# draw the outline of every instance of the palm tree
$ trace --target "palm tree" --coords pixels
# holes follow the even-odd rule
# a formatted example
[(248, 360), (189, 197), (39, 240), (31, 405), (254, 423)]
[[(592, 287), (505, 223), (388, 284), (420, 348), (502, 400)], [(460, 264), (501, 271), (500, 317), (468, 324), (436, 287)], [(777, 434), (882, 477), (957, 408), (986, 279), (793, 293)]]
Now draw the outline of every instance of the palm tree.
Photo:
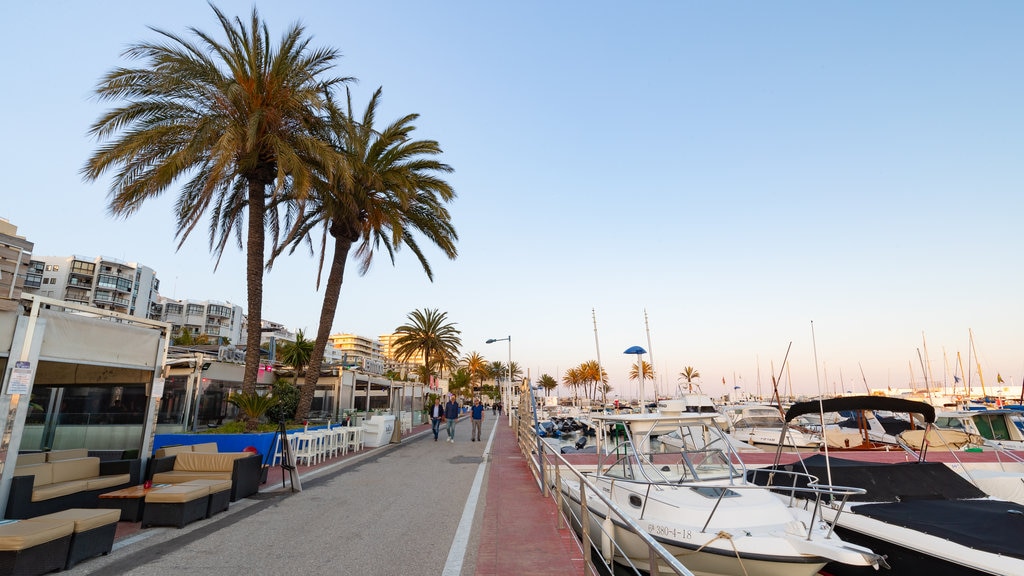
[(556, 379), (548, 374), (544, 374), (539, 377), (538, 381), (538, 385), (542, 387), (545, 391), (546, 396), (559, 385)]
[(578, 368), (578, 372), (581, 383), (584, 387), (587, 397), (595, 400), (598, 392), (603, 391), (608, 381), (608, 377), (607, 373), (596, 360), (591, 360), (581, 364)]
[[(640, 381), (642, 376), (643, 381), (653, 381), (654, 375), (654, 370), (650, 363), (645, 360), (641, 360), (638, 368), (638, 364), (632, 364), (630, 369), (629, 380)], [(645, 402), (644, 398), (640, 398), (641, 407)], [(640, 371), (642, 368), (642, 374)]]
[(688, 387), (688, 392), (692, 392), (692, 381), (695, 379), (700, 378), (700, 373), (696, 369), (691, 366), (686, 366), (683, 370), (679, 375), (680, 379), (684, 379), (687, 383)]
[(516, 361), (512, 361), (510, 365), (511, 365), (511, 377), (513, 382), (520, 380), (523, 376), (523, 371)]
[(418, 354), (422, 354), (424, 361), (423, 368), (426, 379), (422, 382), (429, 385), (429, 376), (442, 369), (453, 364), (458, 355), (458, 350), (461, 345), (460, 331), (451, 323), (447, 322), (447, 313), (441, 313), (436, 308), (412, 311), (407, 317), (409, 322), (396, 328), (395, 333), (399, 335), (393, 342), (396, 359), (403, 362)]
[(451, 376), (449, 382), (449, 392), (461, 396), (467, 396), (472, 395), (473, 391), (471, 383), (471, 374), (466, 368), (458, 368)]
[(297, 414), (303, 417), (311, 404), (323, 357), (336, 312), (348, 257), (353, 246), (358, 242), (354, 255), (359, 262), (359, 275), (367, 273), (377, 250), (384, 249), (394, 265), (394, 255), (404, 244), (414, 253), (429, 279), (433, 280), (432, 270), (413, 232), (418, 232), (450, 259), (455, 259), (457, 235), (445, 204), (456, 197), (449, 183), (434, 174), (452, 172), (451, 167), (429, 157), (442, 153), (437, 141), (411, 139), (417, 114), (405, 115), (379, 132), (373, 126), (382, 89), (377, 89), (360, 119), (354, 117), (350, 94), (346, 113), (331, 105), (329, 137), (336, 151), (336, 169), (327, 173), (330, 178), (320, 180), (309, 198), (285, 198), (291, 228), (283, 243), (275, 248), (270, 262), (288, 248), (290, 254), (300, 245), (307, 245), (312, 253), (314, 231), (319, 230), (319, 274), (328, 255), (328, 237), (332, 238), (330, 265), (318, 329)]
[[(294, 368), (293, 385), (297, 387), (297, 381), (299, 373), (302, 369), (308, 365), (311, 353), (314, 346), (314, 342), (305, 338), (303, 329), (299, 329), (296, 334), (296, 338), (294, 342), (285, 341), (280, 346), (276, 356), (283, 363)], [(309, 379), (309, 374), (307, 374), (305, 379)]]
[(235, 392), (227, 398), (228, 402), (238, 407), (240, 413), (245, 424), (245, 431), (252, 432), (258, 428), (259, 423), (259, 419), (263, 417), (265, 413), (279, 403), (279, 399), (271, 395), (264, 396), (254, 392), (249, 393), (239, 392)]
[(332, 147), (322, 137), (324, 112), (330, 90), (351, 79), (326, 76), (338, 57), (336, 49), (311, 49), (303, 27), (293, 23), (276, 46), (272, 45), (269, 30), (254, 8), (248, 26), (240, 18), (230, 19), (213, 6), (227, 41), (222, 42), (195, 28), (189, 28), (195, 40), (154, 28), (164, 40), (132, 44), (123, 53), (126, 58), (144, 60), (138, 68), (116, 68), (104, 76), (95, 91), (100, 101), (127, 101), (104, 114), (89, 130), (102, 144), (81, 169), (85, 180), (93, 182), (109, 170), (116, 169), (110, 188), (109, 213), (126, 218), (137, 212), (146, 200), (160, 196), (178, 179), (187, 178), (175, 203), (178, 249), (209, 211), (209, 241), (218, 263), (229, 240), (235, 238), (241, 248), (243, 223), (247, 215), (246, 238), (248, 303), (243, 391), (254, 391), (258, 371), (266, 226), (277, 232), (277, 211), (267, 207), (287, 186), (296, 197), (304, 197), (312, 185), (315, 172), (324, 170), (324, 159), (334, 156)]
[(496, 383), (498, 383), (500, 388), (500, 383), (508, 378), (508, 369), (506, 364), (500, 361), (492, 361), (488, 367), (488, 374), (490, 378), (494, 379)]
[(484, 380), (488, 378), (490, 373), (489, 367), (486, 359), (480, 354), (474, 351), (463, 358), (461, 364), (469, 373), (472, 381), (476, 383), (476, 387), (482, 386)]
[(578, 398), (579, 394), (578, 391), (584, 380), (579, 367), (573, 367), (566, 370), (561, 383), (574, 392), (574, 398)]

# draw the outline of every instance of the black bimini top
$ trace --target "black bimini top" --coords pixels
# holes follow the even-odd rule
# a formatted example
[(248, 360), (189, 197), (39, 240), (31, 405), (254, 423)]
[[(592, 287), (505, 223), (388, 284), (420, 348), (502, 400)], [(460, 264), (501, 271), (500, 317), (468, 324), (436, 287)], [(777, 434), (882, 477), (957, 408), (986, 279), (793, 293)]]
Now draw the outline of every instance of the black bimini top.
[(785, 418), (787, 423), (804, 414), (811, 414), (863, 410), (880, 410), (901, 413), (912, 413), (921, 414), (927, 423), (935, 422), (935, 412), (934, 407), (926, 403), (903, 399), (880, 396), (852, 396), (845, 397), (795, 403), (786, 411)]

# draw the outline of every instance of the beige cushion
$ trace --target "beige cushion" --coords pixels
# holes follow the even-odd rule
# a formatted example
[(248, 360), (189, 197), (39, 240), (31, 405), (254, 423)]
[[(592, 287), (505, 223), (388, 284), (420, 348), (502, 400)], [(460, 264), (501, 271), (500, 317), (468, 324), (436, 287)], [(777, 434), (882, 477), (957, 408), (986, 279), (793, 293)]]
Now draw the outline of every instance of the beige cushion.
[(43, 485), (53, 484), (52, 464), (46, 463), (42, 464), (32, 464), (21, 466), (16, 466), (14, 472), (14, 476), (35, 476), (33, 487), (36, 488)]
[(72, 534), (75, 525), (73, 521), (63, 520), (35, 520), (31, 521), (19, 521), (0, 525), (0, 551), (18, 551), (27, 549), (37, 545), (52, 541)]
[(48, 462), (52, 462), (70, 459), (85, 458), (89, 457), (88, 450), (87, 448), (80, 448), (76, 449), (53, 450), (45, 454)]
[(63, 482), (50, 484), (38, 487), (34, 487), (32, 494), (31, 501), (36, 502), (53, 498), (67, 495), (86, 490), (88, 485), (86, 480), (74, 480)]
[(36, 464), (41, 464), (46, 462), (46, 453), (40, 452), (35, 453), (21, 454), (17, 455), (17, 466)]
[(196, 444), (192, 445), (192, 452), (217, 453), (218, 451), (218, 446), (216, 442), (211, 442), (207, 443)]
[(192, 447), (188, 445), (183, 446), (167, 446), (156, 450), (154, 457), (159, 458), (192, 451)]
[(206, 472), (210, 471), (215, 472), (232, 472), (234, 460), (238, 458), (248, 456), (250, 453), (242, 452), (220, 453), (186, 452), (177, 455), (173, 468), (176, 471), (185, 471), (190, 472), (201, 471)]
[(187, 471), (170, 471), (153, 474), (152, 481), (156, 484), (163, 483), (178, 484), (193, 480), (204, 479), (231, 480), (231, 473), (227, 472), (197, 471), (193, 472)]
[(130, 474), (121, 474), (101, 476), (85, 480), (88, 490), (102, 489), (129, 483), (131, 479)]
[(205, 486), (192, 486), (184, 484), (179, 484), (171, 486), (158, 488), (149, 491), (145, 498), (145, 503), (179, 503), (188, 502), (208, 496), (210, 492), (209, 487)]
[(195, 479), (184, 482), (178, 485), (187, 486), (205, 486), (209, 488), (209, 492), (212, 494), (230, 490), (232, 486), (232, 483), (230, 479), (207, 479)]
[(116, 509), (95, 509), (73, 508), (30, 519), (26, 521), (55, 520), (70, 521), (74, 523), (74, 532), (78, 533), (119, 522), (120, 516), (120, 510)]
[(100, 461), (98, 457), (87, 457), (65, 460), (60, 460), (51, 462), (53, 478), (53, 483), (75, 480), (88, 479), (100, 476)]

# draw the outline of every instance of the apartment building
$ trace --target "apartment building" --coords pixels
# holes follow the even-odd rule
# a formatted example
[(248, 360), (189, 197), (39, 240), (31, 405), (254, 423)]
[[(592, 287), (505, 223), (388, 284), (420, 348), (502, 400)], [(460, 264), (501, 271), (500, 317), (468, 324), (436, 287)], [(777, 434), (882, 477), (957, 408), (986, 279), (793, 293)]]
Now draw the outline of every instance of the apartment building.
[(424, 360), (422, 351), (418, 351), (403, 362), (399, 362), (394, 352), (394, 341), (400, 337), (400, 334), (391, 333), (379, 336), (379, 340), (381, 344), (382, 354), (386, 358), (387, 369), (400, 373), (413, 373), (418, 369), (423, 366)]
[(327, 349), (332, 350), (334, 357), (340, 356), (340, 363), (346, 367), (357, 367), (365, 372), (373, 374), (382, 374), (388, 369), (382, 350), (381, 342), (367, 337), (345, 333), (329, 335)]
[(159, 320), (162, 312), (159, 300), (159, 282), (153, 269), (135, 262), (127, 262), (103, 256), (93, 258), (73, 255), (69, 256), (42, 256), (36, 258), (42, 268), (41, 284), (37, 289), (27, 291), (51, 298), (121, 313), (140, 318)]
[(0, 218), (0, 311), (12, 311), (18, 309), (22, 291), (29, 291), (40, 286), (42, 278), (41, 273), (42, 266), (41, 262), (31, 260), (31, 255), (34, 244), (24, 237), (17, 234), (17, 227), (5, 219)]
[(172, 325), (172, 334), (177, 338), (183, 330), (190, 333), (194, 340), (205, 336), (210, 344), (227, 345), (241, 342), (245, 326), (245, 316), (241, 306), (229, 302), (210, 300), (179, 300), (159, 297), (161, 312), (159, 319)]

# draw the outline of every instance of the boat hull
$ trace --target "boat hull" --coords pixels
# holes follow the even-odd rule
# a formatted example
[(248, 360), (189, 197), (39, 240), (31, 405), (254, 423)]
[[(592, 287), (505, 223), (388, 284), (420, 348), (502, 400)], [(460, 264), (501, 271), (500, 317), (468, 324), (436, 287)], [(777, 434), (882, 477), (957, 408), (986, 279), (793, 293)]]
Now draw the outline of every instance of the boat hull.
[[(735, 542), (731, 542), (728, 534), (710, 531), (701, 533), (690, 530), (675, 530), (646, 521), (635, 519), (660, 544), (696, 576), (814, 576), (827, 564), (825, 558), (801, 556), (781, 556), (737, 551)], [(633, 566), (646, 572), (651, 572), (648, 548), (644, 541), (622, 523), (612, 522), (614, 543), (609, 540), (607, 515), (602, 506), (588, 507), (589, 531), (606, 560)], [(563, 507), (575, 532), (582, 537), (582, 529), (578, 521), (581, 516), (581, 507), (577, 488), (563, 489)], [(658, 574), (672, 575), (676, 574), (665, 566), (659, 566)], [(683, 537), (683, 532), (689, 533), (689, 539), (672, 538), (673, 531)]]

